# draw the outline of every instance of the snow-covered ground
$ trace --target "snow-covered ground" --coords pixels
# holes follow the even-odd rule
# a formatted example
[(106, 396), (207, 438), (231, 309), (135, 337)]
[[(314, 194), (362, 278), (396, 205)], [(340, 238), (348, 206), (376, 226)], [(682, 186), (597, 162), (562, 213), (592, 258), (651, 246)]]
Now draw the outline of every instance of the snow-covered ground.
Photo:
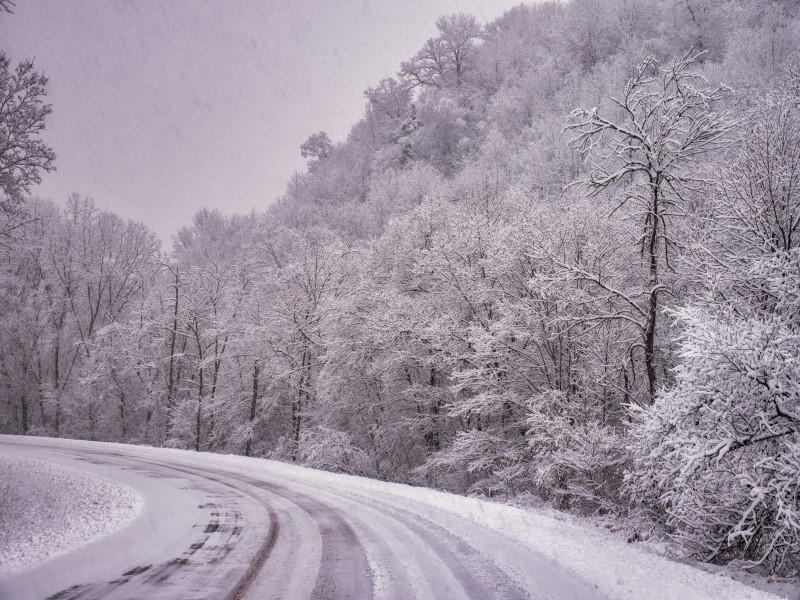
[(129, 486), (79, 470), (25, 457), (0, 453), (0, 576), (23, 570), (30, 565), (85, 544), (123, 526), (134, 518), (141, 508), (142, 498)]
[[(203, 547), (199, 552), (180, 550), (181, 544), (173, 543), (174, 558), (163, 548), (144, 558), (137, 546), (142, 517), (116, 533), (115, 546), (129, 545), (131, 555), (119, 561), (119, 573), (131, 577), (86, 579), (86, 597), (111, 598), (118, 582), (136, 584), (137, 574), (162, 569), (174, 586), (169, 592), (155, 586), (153, 577), (139, 582), (141, 597), (230, 597), (198, 592), (212, 588), (196, 579), (210, 574), (209, 569), (229, 554), (240, 561), (226, 577), (229, 582), (244, 581), (255, 598), (303, 598), (344, 589), (351, 598), (517, 598), (597, 600), (766, 600), (780, 597), (650, 553), (602, 531), (533, 511), (409, 486), (323, 472), (266, 460), (112, 444), (0, 436), (0, 450), (19, 448), (53, 457), (89, 457), (126, 477), (141, 464), (138, 476), (158, 478), (163, 487), (147, 489), (146, 481), (126, 480), (144, 495), (147, 505), (185, 493), (217, 494), (213, 502), (190, 502), (170, 516), (168, 503), (153, 512), (150, 528), (159, 530), (164, 541), (171, 536), (156, 519), (183, 515), (186, 548)], [(100, 560), (102, 545), (96, 544), (74, 551), (76, 565), (83, 551)], [(238, 529), (251, 543), (245, 548), (231, 532)], [(211, 528), (200, 516), (221, 520)], [(252, 561), (259, 573), (251, 572), (242, 561)], [(194, 596), (184, 593), (188, 585), (194, 585)], [(232, 519), (227, 528), (222, 520), (226, 514)], [(199, 558), (203, 551), (219, 553)]]
[[(363, 499), (364, 504), (388, 504), (412, 512), (441, 526), (477, 548), (483, 548), (525, 584), (541, 589), (554, 597), (561, 597), (575, 581), (587, 582), (597, 590), (597, 596), (618, 600), (662, 599), (667, 600), (757, 600), (781, 597), (748, 587), (721, 574), (713, 574), (648, 553), (599, 531), (562, 521), (533, 511), (427, 489), (377, 481), (359, 477), (322, 472), (277, 462), (261, 461), (235, 456), (208, 456), (207, 461), (223, 467), (280, 476), (317, 490), (322, 498), (347, 493)], [(489, 544), (488, 532), (498, 533), (513, 543), (501, 545)], [(530, 556), (540, 559), (531, 562)]]

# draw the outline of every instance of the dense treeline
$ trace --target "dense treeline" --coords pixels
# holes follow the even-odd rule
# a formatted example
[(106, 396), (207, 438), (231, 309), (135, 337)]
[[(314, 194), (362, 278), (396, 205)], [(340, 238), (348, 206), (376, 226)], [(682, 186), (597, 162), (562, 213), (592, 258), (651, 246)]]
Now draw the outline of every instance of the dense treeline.
[(301, 148), (309, 170), (293, 178), (284, 196), (264, 213), (229, 217), (203, 209), (175, 236), (173, 251), (163, 254), (153, 234), (73, 195), (64, 207), (30, 199), (3, 233), (0, 309), (0, 431), (173, 446), (298, 461), (311, 466), (489, 496), (534, 495), (562, 508), (586, 512), (623, 512), (673, 538), (693, 557), (716, 562), (745, 559), (776, 573), (800, 571), (800, 144), (800, 14), (796, 3), (750, 0), (575, 0), (517, 7), (486, 27), (465, 14), (440, 18), (437, 34), (397, 72), (365, 92), (366, 112), (343, 143), (317, 131)]

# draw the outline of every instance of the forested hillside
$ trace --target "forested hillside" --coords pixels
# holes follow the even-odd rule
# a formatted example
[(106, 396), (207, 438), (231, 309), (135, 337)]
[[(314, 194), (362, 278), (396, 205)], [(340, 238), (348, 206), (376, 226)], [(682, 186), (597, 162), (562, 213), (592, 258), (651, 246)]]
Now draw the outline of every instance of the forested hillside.
[[(793, 0), (573, 0), (520, 6), (487, 25), (464, 13), (439, 18), (437, 33), (391, 77), (364, 91), (365, 113), (344, 141), (313, 131), (301, 149), (308, 171), (293, 177), (284, 196), (258, 214), (228, 216), (204, 210), (174, 236), (174, 248), (164, 248), (144, 226), (125, 222), (78, 195), (58, 204), (16, 194), (4, 178), (0, 247), (0, 432), (119, 441), (275, 458), (320, 468), (492, 497), (534, 497), (582, 514), (623, 514), (642, 524), (638, 536), (668, 535), (691, 557), (718, 563), (748, 560), (769, 572), (796, 576), (800, 569), (800, 8)], [(0, 88), (8, 97), (15, 67), (4, 62)]]

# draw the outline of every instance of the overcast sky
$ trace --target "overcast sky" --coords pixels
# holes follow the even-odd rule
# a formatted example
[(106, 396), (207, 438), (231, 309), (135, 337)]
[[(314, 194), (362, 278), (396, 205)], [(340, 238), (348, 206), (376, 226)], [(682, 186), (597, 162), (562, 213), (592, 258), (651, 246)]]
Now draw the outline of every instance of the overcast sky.
[(261, 210), (281, 194), (292, 172), (305, 168), (298, 147), (312, 132), (325, 129), (335, 141), (342, 140), (364, 110), (363, 89), (392, 74), (435, 33), (436, 16), (460, 11), (474, 14), (482, 23), (495, 19), (520, 0), (216, 0), (107, 1), (93, 0), (18, 0), (14, 15), (0, 15), (0, 46), (14, 62), (31, 57), (50, 78), (48, 100), (54, 105), (44, 137), (58, 154), (57, 173), (45, 174), (35, 193), (61, 202), (73, 191), (92, 197), (100, 207), (147, 224), (166, 240), (200, 208), (206, 206), (234, 213)]

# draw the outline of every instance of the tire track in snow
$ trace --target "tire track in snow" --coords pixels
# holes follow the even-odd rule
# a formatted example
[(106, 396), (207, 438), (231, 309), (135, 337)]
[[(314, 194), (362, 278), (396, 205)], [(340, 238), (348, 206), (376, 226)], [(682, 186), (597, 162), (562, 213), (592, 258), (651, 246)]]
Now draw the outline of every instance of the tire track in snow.
[[(276, 544), (280, 529), (280, 521), (277, 513), (265, 500), (242, 486), (233, 484), (222, 479), (241, 481), (241, 479), (220, 471), (193, 467), (183, 464), (179, 467), (171, 463), (160, 462), (129, 456), (114, 452), (107, 453), (97, 452), (100, 456), (117, 456), (125, 460), (132, 460), (139, 463), (190, 475), (228, 487), (248, 496), (260, 504), (268, 514), (270, 522), (269, 531), (249, 565), (225, 600), (240, 600), (246, 597), (247, 591)], [(164, 582), (171, 573), (188, 564), (189, 558), (179, 558), (162, 565), (159, 572), (148, 574), (148, 581)], [(203, 533), (210, 534), (227, 531), (226, 526), (220, 526), (219, 520), (211, 519)], [(207, 544), (209, 537), (192, 545), (184, 554), (193, 555)], [(232, 530), (232, 537), (239, 537), (243, 525), (237, 525), (242, 515), (238, 512)], [(211, 557), (210, 562), (219, 562), (230, 553), (231, 547), (227, 544), (222, 546), (224, 555)], [(198, 508), (221, 508), (212, 503)], [(211, 512), (212, 517), (219, 516), (221, 511)], [(214, 473), (216, 477), (210, 477), (208, 473)]]
[(322, 555), (315, 585), (311, 595), (311, 600), (337, 600), (341, 599), (368, 600), (373, 599), (372, 577), (366, 554), (350, 524), (333, 508), (307, 495), (296, 492), (282, 485), (255, 479), (241, 479), (252, 486), (265, 489), (288, 500), (303, 510), (315, 521), (322, 538)]
[[(178, 484), (203, 490), (207, 500), (197, 507), (206, 515), (195, 527), (195, 534), (185, 542), (185, 548), (169, 559), (132, 565), (119, 576), (90, 586), (74, 586), (54, 595), (53, 600), (104, 598), (208, 598), (232, 600), (289, 598), (405, 600), (409, 598), (536, 598), (519, 586), (513, 572), (472, 547), (468, 541), (421, 515), (391, 503), (332, 488), (319, 487), (290, 477), (238, 467), (198, 464), (199, 455), (169, 455), (162, 460), (148, 449), (140, 454), (78, 447), (63, 448), (55, 443), (50, 446), (32, 446), (117, 469), (140, 471), (155, 479), (177, 480)], [(236, 580), (229, 584), (204, 585), (203, 581), (218, 580), (226, 572)], [(236, 505), (246, 500), (251, 509), (246, 518)], [(268, 519), (264, 528), (264, 518), (254, 514), (256, 505)], [(249, 527), (249, 544), (241, 539)], [(232, 558), (239, 563), (226, 565)]]
[[(259, 490), (263, 490), (286, 499), (303, 511), (314, 521), (322, 539), (322, 553), (315, 585), (309, 597), (313, 600), (372, 600), (371, 574), (366, 555), (352, 528), (337, 510), (307, 495), (296, 492), (282, 485), (211, 468), (195, 468), (182, 463), (180, 467), (172, 463), (163, 463), (131, 457), (138, 462), (198, 476), (234, 488), (254, 498), (269, 512), (271, 524), (270, 533), (247, 572), (227, 600), (238, 600), (247, 597), (248, 590), (279, 539), (280, 519), (267, 500), (240, 485), (232, 484), (231, 480)], [(292, 540), (285, 540), (289, 545)]]

